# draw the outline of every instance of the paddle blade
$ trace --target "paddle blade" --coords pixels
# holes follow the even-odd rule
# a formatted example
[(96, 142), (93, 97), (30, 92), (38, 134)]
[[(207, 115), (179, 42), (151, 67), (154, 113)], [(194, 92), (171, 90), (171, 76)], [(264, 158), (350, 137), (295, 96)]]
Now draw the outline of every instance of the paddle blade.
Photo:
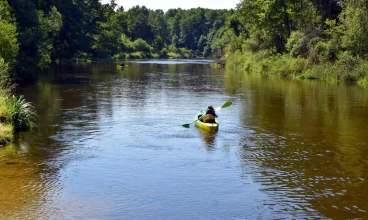
[(190, 128), (190, 124), (183, 124), (182, 126), (185, 128)]
[(222, 108), (226, 108), (232, 105), (232, 102), (228, 101), (230, 102), (226, 102), (223, 106), (220, 107)]

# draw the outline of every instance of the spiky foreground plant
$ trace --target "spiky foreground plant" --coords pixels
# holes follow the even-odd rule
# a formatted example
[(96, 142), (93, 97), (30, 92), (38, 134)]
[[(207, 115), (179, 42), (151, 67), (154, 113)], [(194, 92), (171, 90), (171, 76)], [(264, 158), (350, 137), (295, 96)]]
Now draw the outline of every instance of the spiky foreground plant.
[(15, 130), (25, 130), (31, 128), (35, 126), (34, 121), (36, 117), (36, 112), (34, 107), (31, 102), (26, 102), (26, 101), (22, 95), (18, 99), (13, 95), (10, 99), (9, 105), (11, 114), (11, 119)]

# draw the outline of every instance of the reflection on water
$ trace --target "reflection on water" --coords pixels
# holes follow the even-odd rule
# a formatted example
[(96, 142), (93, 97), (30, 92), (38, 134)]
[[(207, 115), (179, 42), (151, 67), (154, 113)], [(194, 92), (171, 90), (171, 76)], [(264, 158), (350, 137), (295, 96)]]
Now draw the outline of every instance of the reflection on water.
[(284, 206), (283, 211), (296, 212), (310, 210), (330, 218), (366, 218), (368, 209), (367, 196), (367, 179), (368, 157), (366, 132), (368, 128), (368, 91), (355, 86), (334, 85), (313, 81), (299, 81), (279, 80), (269, 77), (241, 74), (226, 78), (225, 82), (234, 94), (238, 94), (243, 97), (242, 120), (244, 124), (256, 128), (256, 133), (241, 138), (242, 149), (240, 155), (245, 167), (252, 166), (252, 170), (247, 172), (252, 176), (254, 180), (262, 185), (262, 190), (276, 200), (279, 206)]
[(201, 129), (197, 128), (199, 129), (197, 129), (201, 136), (202, 136), (203, 140), (204, 143), (209, 147), (215, 146), (216, 144), (215, 140), (217, 135), (218, 131), (209, 131)]
[[(368, 154), (367, 147), (368, 91), (357, 86), (328, 84), (320, 81), (281, 80), (275, 77), (211, 69), (206, 60), (155, 60), (128, 63), (128, 68), (117, 69), (115, 63), (99, 63), (55, 66), (50, 73), (40, 77), (37, 84), (22, 88), (19, 92), (36, 105), (39, 116), (37, 130), (17, 135), (15, 143), (0, 150), (0, 219), (75, 219), (84, 218), (113, 219), (188, 219), (192, 218), (211, 219), (275, 219), (328, 218), (337, 219), (368, 218), (367, 188)], [(195, 128), (186, 129), (179, 126), (191, 120), (198, 111), (210, 104), (219, 106), (231, 99), (234, 104), (218, 113), (221, 126), (218, 132), (211, 133)]]
[(144, 60), (134, 61), (130, 61), (130, 63), (148, 64), (162, 64), (175, 65), (186, 64), (190, 63), (191, 64), (210, 64), (214, 61), (213, 60), (199, 59), (186, 59), (164, 60), (158, 59), (160, 60), (149, 59), (151, 60)]

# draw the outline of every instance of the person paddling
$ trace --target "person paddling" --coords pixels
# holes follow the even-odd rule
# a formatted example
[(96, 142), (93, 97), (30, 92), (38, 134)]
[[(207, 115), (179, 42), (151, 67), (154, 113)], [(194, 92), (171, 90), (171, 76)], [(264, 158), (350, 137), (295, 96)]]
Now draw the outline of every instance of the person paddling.
[[(181, 126), (185, 128), (190, 128), (190, 125), (199, 121), (199, 120), (202, 121), (201, 118), (202, 120), (202, 115), (198, 115), (195, 120), (190, 123), (184, 124)], [(210, 116), (211, 117), (216, 118), (217, 117), (216, 113), (213, 108), (212, 106), (208, 106), (207, 110), (210, 110), (208, 111)], [(220, 110), (226, 108), (232, 105), (232, 103), (233, 102), (229, 101), (227, 102), (217, 109)], [(215, 118), (214, 120), (214, 122), (216, 122)], [(213, 113), (214, 113), (214, 115), (210, 114)], [(199, 112), (202, 113), (202, 112), (203, 111)], [(212, 112), (211, 110), (212, 108)], [(207, 111), (206, 112), (207, 114)]]
[(207, 107), (206, 113), (202, 116), (201, 115), (200, 120), (206, 123), (215, 123), (215, 118), (219, 117), (218, 116), (216, 113), (214, 108), (211, 105)]

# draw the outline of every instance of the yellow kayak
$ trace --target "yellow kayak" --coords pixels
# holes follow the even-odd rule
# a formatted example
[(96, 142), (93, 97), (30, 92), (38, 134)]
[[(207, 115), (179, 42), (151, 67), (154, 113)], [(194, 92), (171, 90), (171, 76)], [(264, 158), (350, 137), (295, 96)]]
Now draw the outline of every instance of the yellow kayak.
[(202, 116), (204, 112), (200, 111), (201, 112), (198, 112), (195, 118), (196, 122), (195, 120), (195, 126), (204, 130), (211, 131), (218, 131), (219, 125), (218, 120), (217, 122), (217, 118), (214, 123), (206, 123), (196, 119), (198, 119), (198, 118)]

